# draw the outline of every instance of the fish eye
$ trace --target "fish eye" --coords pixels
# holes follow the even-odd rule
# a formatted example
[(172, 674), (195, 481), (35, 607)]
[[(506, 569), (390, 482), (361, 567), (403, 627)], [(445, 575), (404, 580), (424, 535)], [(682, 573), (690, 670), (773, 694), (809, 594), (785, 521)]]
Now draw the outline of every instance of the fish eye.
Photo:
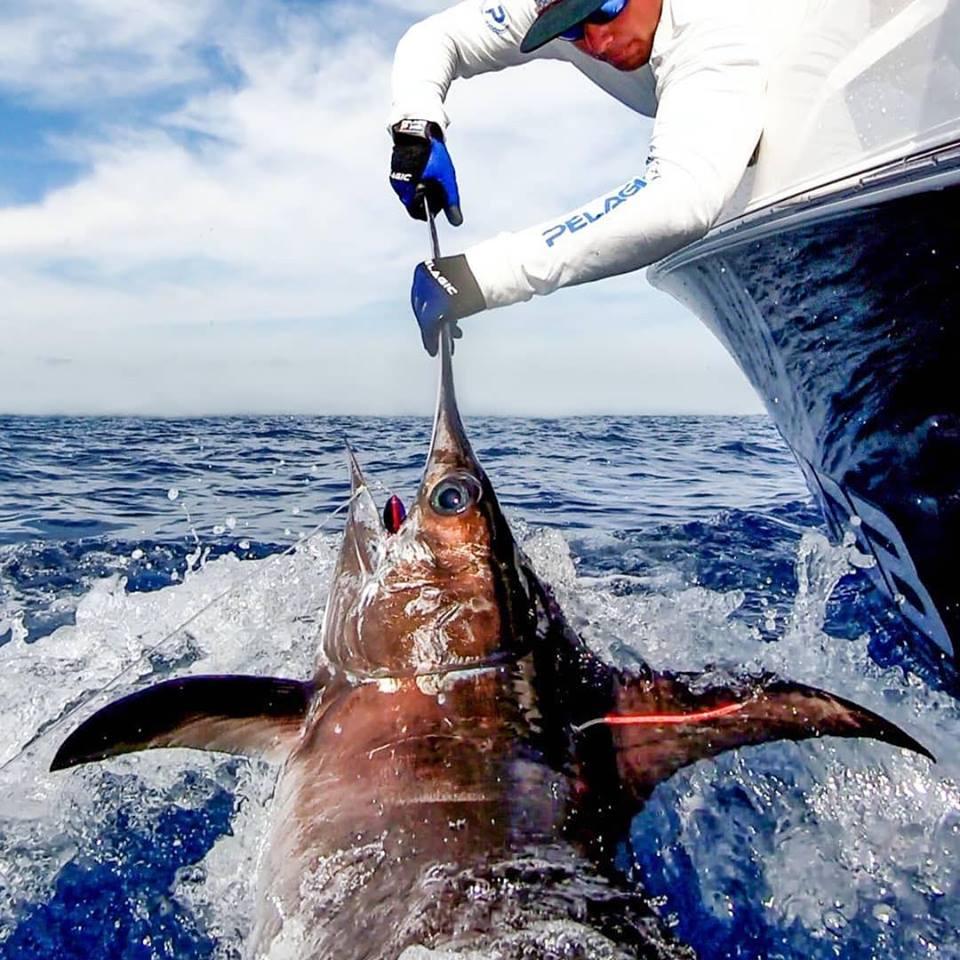
[(440, 515), (450, 516), (462, 513), (472, 505), (479, 501), (481, 494), (481, 487), (479, 481), (472, 476), (465, 474), (449, 476), (438, 482), (431, 492), (429, 499), (432, 509)]

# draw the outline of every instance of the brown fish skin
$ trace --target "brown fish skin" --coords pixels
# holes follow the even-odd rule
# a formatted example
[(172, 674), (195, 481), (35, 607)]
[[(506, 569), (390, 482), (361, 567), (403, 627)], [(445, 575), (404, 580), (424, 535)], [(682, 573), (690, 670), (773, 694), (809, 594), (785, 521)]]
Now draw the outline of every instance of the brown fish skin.
[(274, 798), (270, 839), (262, 855), (252, 955), (345, 960), (394, 960), (410, 944), (491, 951), (500, 958), (554, 957), (547, 932), (563, 921), (571, 956), (673, 958), (693, 956), (663, 926), (638, 889), (622, 884), (613, 862), (633, 816), (656, 784), (687, 764), (741, 745), (827, 735), (872, 737), (924, 753), (917, 741), (870, 711), (820, 690), (767, 676), (727, 678), (617, 670), (599, 661), (569, 626), (550, 591), (540, 582), (514, 541), (489, 480), (472, 452), (456, 407), (449, 343), (445, 335), (437, 413), (430, 453), (416, 502), (396, 533), (388, 535), (351, 452), (353, 497), (324, 619), (316, 674), (311, 682), (250, 677), (187, 677), (135, 693), (100, 710), (69, 736), (53, 760), (56, 769), (149, 747), (184, 746), (279, 757), (283, 764)]
[[(410, 944), (445, 945), (460, 938), (475, 944), (536, 923), (572, 920), (598, 933), (619, 956), (690, 957), (663, 929), (640, 893), (620, 887), (586, 855), (597, 837), (581, 837), (574, 815), (583, 794), (574, 771), (559, 771), (543, 761), (521, 671), (530, 669), (530, 656), (524, 665), (499, 665), (463, 675), (455, 671), (424, 688), (423, 678), (408, 678), (393, 684), (334, 685), (323, 694), (323, 707), (291, 758), (278, 787), (273, 832), (262, 880), (274, 910), (260, 920), (257, 950), (265, 954), (280, 930), (280, 917), (300, 916), (302, 957), (396, 958)], [(359, 861), (352, 860), (350, 851), (364, 851)]]

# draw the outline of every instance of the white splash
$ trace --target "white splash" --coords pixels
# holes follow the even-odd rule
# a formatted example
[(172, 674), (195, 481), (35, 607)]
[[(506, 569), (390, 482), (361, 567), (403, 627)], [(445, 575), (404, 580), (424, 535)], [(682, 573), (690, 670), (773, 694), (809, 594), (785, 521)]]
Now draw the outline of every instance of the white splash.
[(621, 950), (601, 934), (589, 927), (572, 921), (537, 921), (524, 928), (485, 938), (486, 943), (465, 945), (452, 949), (433, 949), (418, 945), (409, 947), (400, 954), (398, 960), (501, 960), (505, 957), (545, 957), (549, 958), (588, 957), (592, 960), (630, 960), (632, 955)]
[[(871, 956), (960, 956), (960, 869), (960, 768), (955, 747), (960, 729), (960, 706), (952, 696), (932, 690), (917, 677), (877, 666), (868, 656), (866, 635), (851, 641), (833, 638), (823, 630), (827, 602), (837, 583), (863, 561), (850, 543), (834, 547), (819, 533), (806, 532), (801, 540), (796, 561), (799, 588), (779, 641), (765, 643), (741, 625), (728, 624), (723, 631), (728, 660), (831, 690), (878, 712), (916, 737), (939, 758), (936, 766), (911, 753), (873, 741), (828, 740), (772, 744), (739, 751), (689, 768), (658, 788), (653, 801), (638, 818), (634, 830), (655, 835), (666, 881), (694, 867), (704, 905), (724, 924), (736, 925), (738, 891), (757, 889), (756, 874), (764, 878), (757, 892), (772, 925), (781, 930), (799, 922), (811, 939), (840, 947), (852, 939), (870, 945)], [(689, 622), (689, 591), (675, 597), (672, 617), (661, 604), (657, 633), (681, 639), (683, 664), (703, 666), (713, 659), (710, 643), (694, 648), (703, 621)], [(676, 830), (666, 829), (663, 808), (679, 811)], [(737, 785), (739, 807), (730, 810), (729, 785)]]
[[(294, 554), (244, 563), (229, 555), (187, 573), (184, 582), (150, 593), (125, 593), (123, 578), (115, 576), (96, 583), (78, 604), (75, 622), (30, 645), (21, 634), (0, 648), (0, 721), (5, 732), (0, 755), (0, 834), (4, 858), (0, 862), (0, 930), (26, 903), (44, 899), (59, 869), (80, 849), (88, 849), (105, 810), (130, 804), (146, 821), (169, 805), (172, 794), (183, 809), (202, 808), (218, 785), (255, 799), (275, 774), (255, 763), (236, 783), (236, 759), (183, 751), (157, 751), (56, 774), (47, 773), (55, 750), (69, 730), (100, 706), (147, 683), (186, 673), (245, 673), (308, 677), (334, 556), (333, 543), (316, 537)], [(229, 909), (234, 900), (222, 890), (244, 875), (251, 849), (247, 838), (225, 858), (234, 862), (226, 872), (213, 872), (217, 917), (209, 927), (227, 931), (235, 924)], [(175, 788), (187, 769), (200, 772), (186, 789)], [(248, 820), (256, 804), (239, 804)], [(244, 886), (245, 912), (252, 892)], [(177, 629), (201, 610), (186, 630)], [(210, 856), (223, 858), (219, 843)]]

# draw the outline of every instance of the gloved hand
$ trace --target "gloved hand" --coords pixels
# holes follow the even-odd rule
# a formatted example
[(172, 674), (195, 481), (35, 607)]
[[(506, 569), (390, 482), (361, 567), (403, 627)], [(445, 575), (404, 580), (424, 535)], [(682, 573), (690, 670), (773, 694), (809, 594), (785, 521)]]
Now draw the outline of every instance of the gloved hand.
[(454, 338), (458, 338), (463, 335), (455, 321), (485, 309), (487, 305), (464, 254), (422, 262), (415, 268), (411, 292), (411, 304), (420, 328), (423, 345), (430, 356), (436, 356), (439, 346), (441, 323), (448, 322), (452, 324), (451, 332)]
[(390, 179), (391, 185), (410, 215), (415, 219), (426, 220), (423, 195), (434, 212), (443, 209), (451, 225), (459, 226), (463, 220), (459, 205), (460, 201), (455, 171), (439, 125), (423, 120), (403, 120), (393, 127), (394, 146), (392, 154)]

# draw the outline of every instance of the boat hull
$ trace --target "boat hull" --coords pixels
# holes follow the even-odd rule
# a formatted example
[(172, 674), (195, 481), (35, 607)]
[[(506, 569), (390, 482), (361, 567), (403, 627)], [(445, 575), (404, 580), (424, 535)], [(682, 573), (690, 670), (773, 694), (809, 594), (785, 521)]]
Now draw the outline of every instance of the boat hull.
[(766, 209), (731, 223), (652, 268), (650, 280), (696, 312), (728, 349), (761, 397), (798, 462), (835, 538), (851, 530), (862, 550), (876, 558), (870, 575), (920, 633), (956, 657), (960, 651), (960, 592), (955, 585), (960, 526), (960, 150), (953, 147), (897, 166), (801, 203)]

